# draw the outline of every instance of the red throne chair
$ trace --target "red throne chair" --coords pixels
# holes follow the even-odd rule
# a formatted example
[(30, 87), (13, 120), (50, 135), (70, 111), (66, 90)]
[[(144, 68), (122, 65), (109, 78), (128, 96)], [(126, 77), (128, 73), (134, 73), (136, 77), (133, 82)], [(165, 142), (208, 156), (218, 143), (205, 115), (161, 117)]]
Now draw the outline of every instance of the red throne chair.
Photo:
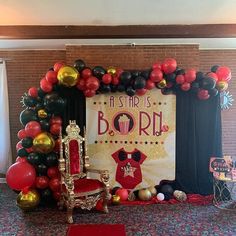
[[(108, 214), (108, 209), (107, 204), (109, 200), (110, 196), (109, 191), (109, 172), (106, 170), (98, 170), (89, 168), (89, 157), (87, 154), (87, 144), (85, 136), (83, 138), (80, 134), (80, 129), (75, 121), (70, 121), (66, 129), (67, 136), (63, 137), (60, 133), (60, 151), (59, 168), (61, 175), (61, 190), (62, 194), (59, 203), (59, 207), (63, 209), (64, 205), (67, 209), (67, 223), (73, 223), (73, 218), (72, 216), (74, 207), (78, 207), (84, 209), (90, 210), (95, 207), (99, 201), (102, 201), (103, 211)], [(96, 174), (100, 175), (100, 180), (96, 179), (90, 179), (87, 175), (88, 172), (96, 173)]]

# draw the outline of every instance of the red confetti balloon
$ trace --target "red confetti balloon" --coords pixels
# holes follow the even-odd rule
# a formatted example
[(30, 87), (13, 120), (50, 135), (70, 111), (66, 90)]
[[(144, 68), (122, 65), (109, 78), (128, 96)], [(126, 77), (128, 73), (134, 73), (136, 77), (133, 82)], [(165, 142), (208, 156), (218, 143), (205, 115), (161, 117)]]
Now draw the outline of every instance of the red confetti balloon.
[(184, 91), (186, 91), (190, 90), (191, 86), (191, 84), (187, 82), (186, 82), (181, 85), (181, 89)]
[(93, 90), (87, 89), (84, 91), (84, 96), (87, 97), (92, 97), (97, 93)]
[(85, 79), (84, 78), (80, 78), (76, 86), (79, 90), (83, 90), (82, 91), (86, 89), (85, 83)]
[(196, 70), (194, 69), (190, 69), (186, 71), (185, 76), (185, 81), (189, 83), (193, 82), (196, 78)]
[(87, 78), (85, 82), (86, 89), (93, 90), (97, 91), (96, 90), (98, 89), (100, 84), (98, 79), (96, 77), (90, 76), (92, 77)]
[(23, 139), (27, 137), (27, 135), (25, 129), (22, 129), (18, 131), (17, 136), (19, 139)]
[(50, 189), (54, 192), (58, 192), (60, 189), (60, 180), (58, 178), (54, 178), (49, 181), (49, 185)]
[(112, 81), (112, 75), (110, 74), (104, 74), (102, 77), (102, 82), (105, 84), (110, 84)]
[(163, 70), (165, 74), (169, 74), (174, 72), (175, 71), (177, 67), (177, 63), (175, 59), (171, 58), (166, 58), (168, 59), (165, 59), (162, 65), (162, 70)]
[(44, 189), (48, 187), (49, 183), (49, 178), (46, 176), (38, 176), (37, 178), (36, 176), (35, 185), (36, 187), (40, 189)]
[(37, 98), (38, 96), (38, 89), (35, 87), (31, 87), (28, 91), (28, 95), (34, 98)]
[(87, 68), (83, 70), (81, 76), (82, 74), (82, 78), (86, 78), (85, 79), (90, 77), (91, 75), (92, 77), (92, 73), (91, 69)]
[(159, 69), (154, 69), (153, 71), (152, 69), (150, 76), (150, 80), (153, 82), (160, 82), (163, 78), (163, 74), (161, 70)]
[(60, 171), (59, 173), (58, 167), (49, 167), (47, 171), (47, 173), (48, 177), (53, 178), (58, 178), (60, 175)]
[(146, 81), (146, 85), (145, 88), (149, 90), (153, 89), (155, 87), (155, 83), (149, 79), (149, 80)]
[(221, 81), (229, 81), (231, 78), (231, 70), (227, 67), (225, 66), (221, 66), (217, 69), (216, 73), (218, 77), (218, 80)]
[(185, 81), (185, 77), (182, 75), (177, 75), (176, 78), (176, 83), (179, 84), (183, 84)]
[(65, 63), (63, 62), (58, 62), (54, 64), (53, 68), (55, 72), (58, 72), (64, 65), (65, 67)]
[(40, 82), (40, 87), (43, 91), (47, 93), (51, 92), (53, 88), (52, 84), (48, 82), (44, 77)]
[(35, 138), (33, 137), (37, 136), (41, 131), (41, 126), (39, 122), (35, 121), (31, 121), (27, 123), (25, 127), (25, 131), (27, 136)]
[(48, 71), (46, 74), (46, 79), (49, 83), (54, 84), (56, 84), (58, 81), (57, 76), (57, 72), (55, 71)]

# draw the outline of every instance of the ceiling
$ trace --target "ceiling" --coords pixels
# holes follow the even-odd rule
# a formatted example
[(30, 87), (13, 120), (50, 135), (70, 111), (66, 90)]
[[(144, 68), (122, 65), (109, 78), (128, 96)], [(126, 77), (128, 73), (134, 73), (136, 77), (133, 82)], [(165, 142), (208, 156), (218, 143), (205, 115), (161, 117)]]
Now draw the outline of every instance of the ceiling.
[[(0, 25), (95, 25), (157, 25), (180, 24), (236, 24), (236, 0), (206, 0), (202, 1), (188, 0), (121, 0), (117, 1), (113, 0), (98, 0), (100, 1), (88, 0), (84, 1), (80, 0), (44, 0), (38, 1), (20, 0), (0, 0)], [(0, 40), (0, 49), (64, 49), (66, 44), (129, 44), (133, 43), (140, 44), (177, 44), (175, 43), (199, 44), (201, 49), (222, 48), (236, 48), (236, 38), (200, 39), (194, 39), (118, 39), (80, 40), (74, 39), (52, 40)]]

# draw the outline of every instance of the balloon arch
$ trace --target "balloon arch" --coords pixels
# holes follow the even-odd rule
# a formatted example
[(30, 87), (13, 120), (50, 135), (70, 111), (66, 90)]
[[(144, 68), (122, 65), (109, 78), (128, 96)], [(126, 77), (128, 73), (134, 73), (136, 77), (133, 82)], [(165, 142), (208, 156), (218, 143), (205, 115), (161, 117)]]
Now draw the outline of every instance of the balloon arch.
[(23, 127), (17, 134), (20, 141), (16, 145), (17, 154), (18, 156), (15, 163), (9, 167), (6, 176), (7, 183), (12, 190), (20, 191), (17, 200), (18, 206), (24, 209), (32, 209), (39, 204), (53, 199), (57, 201), (60, 197), (60, 179), (59, 171), (57, 166), (58, 162), (59, 144), (58, 138), (62, 124), (62, 119), (61, 115), (66, 105), (66, 101), (60, 96), (58, 88), (62, 89), (66, 87), (74, 87), (83, 92), (85, 97), (91, 97), (97, 94), (112, 92), (124, 92), (130, 96), (142, 96), (149, 90), (154, 88), (161, 89), (163, 94), (167, 94), (179, 92), (186, 93), (190, 93), (198, 99), (206, 100), (213, 96), (217, 96), (218, 93), (224, 91), (228, 88), (228, 82), (231, 78), (231, 73), (229, 68), (225, 66), (213, 66), (210, 72), (205, 74), (194, 69), (185, 70), (178, 67), (175, 59), (171, 58), (166, 58), (163, 63), (155, 62), (149, 70), (129, 71), (114, 67), (110, 67), (106, 69), (98, 65), (92, 69), (86, 66), (82, 59), (75, 60), (74, 66), (68, 66), (61, 62), (57, 62), (50, 70), (46, 72), (45, 77), (40, 80), (40, 88), (32, 87), (22, 97), (22, 103), (26, 108), (20, 113), (20, 121)]

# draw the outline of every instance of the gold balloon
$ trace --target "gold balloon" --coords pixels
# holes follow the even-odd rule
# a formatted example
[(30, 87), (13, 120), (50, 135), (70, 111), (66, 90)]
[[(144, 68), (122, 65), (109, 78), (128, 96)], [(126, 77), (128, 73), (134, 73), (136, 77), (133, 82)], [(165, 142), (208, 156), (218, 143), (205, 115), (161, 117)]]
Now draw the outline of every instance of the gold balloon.
[(79, 78), (79, 73), (74, 67), (68, 66), (63, 66), (58, 72), (57, 76), (59, 83), (59, 84), (63, 85), (67, 87), (71, 87), (75, 85), (76, 85), (77, 82)]
[(139, 199), (145, 201), (149, 201), (152, 197), (152, 196), (151, 192), (147, 189), (140, 189), (138, 193), (138, 195)]
[(220, 92), (225, 91), (228, 87), (228, 83), (225, 81), (218, 81), (216, 85), (217, 88)]
[(40, 201), (40, 197), (39, 193), (35, 190), (31, 190), (26, 193), (20, 192), (17, 198), (17, 206), (23, 210), (27, 211), (30, 210), (31, 210), (38, 206), (38, 205)]
[(136, 196), (135, 196), (134, 192), (130, 192), (128, 196), (128, 201), (135, 201), (136, 200)]
[(116, 68), (112, 67), (110, 67), (107, 69), (107, 73), (112, 75), (113, 77), (116, 73)]
[(183, 202), (187, 200), (187, 196), (185, 192), (184, 194), (184, 192), (179, 190), (175, 190), (173, 193), (173, 195), (176, 199), (177, 200), (181, 202)]
[(55, 145), (55, 142), (53, 138), (50, 134), (46, 132), (42, 132), (35, 137), (33, 141), (33, 147), (34, 151), (41, 153), (48, 153), (52, 151)]
[(167, 83), (165, 79), (163, 79), (157, 84), (158, 88), (162, 89), (166, 87)]
[(120, 196), (116, 195), (112, 195), (112, 204), (117, 205), (121, 204), (120, 203)]
[(157, 191), (155, 187), (153, 186), (152, 186), (147, 189), (151, 192), (152, 196), (156, 196), (157, 195)]
[(47, 113), (44, 109), (40, 109), (39, 111), (38, 109), (38, 117), (41, 118), (46, 118), (47, 117)]

